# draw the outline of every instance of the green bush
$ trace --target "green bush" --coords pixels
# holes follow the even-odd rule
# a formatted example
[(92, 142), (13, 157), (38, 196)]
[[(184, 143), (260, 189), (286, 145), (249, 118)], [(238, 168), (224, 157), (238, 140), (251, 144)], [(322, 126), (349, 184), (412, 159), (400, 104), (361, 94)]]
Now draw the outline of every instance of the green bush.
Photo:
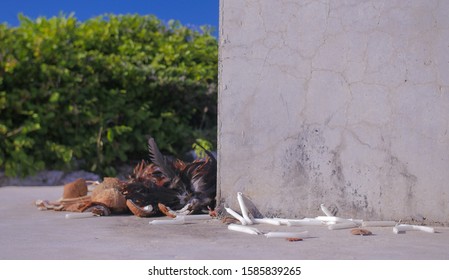
[(147, 157), (146, 142), (149, 135), (155, 137), (161, 149), (177, 155), (187, 152), (196, 138), (205, 139), (215, 144), (216, 139), (217, 67), (217, 41), (204, 26), (201, 31), (189, 29), (176, 22), (164, 23), (153, 16), (126, 15), (122, 16), (109, 15), (80, 22), (72, 16), (60, 16), (49, 19), (39, 18), (34, 21), (21, 15), (19, 27), (0, 26), (0, 169), (4, 169), (7, 176), (27, 175), (43, 169), (69, 170), (75, 168), (81, 168), (109, 176), (115, 175), (115, 168), (120, 164)]

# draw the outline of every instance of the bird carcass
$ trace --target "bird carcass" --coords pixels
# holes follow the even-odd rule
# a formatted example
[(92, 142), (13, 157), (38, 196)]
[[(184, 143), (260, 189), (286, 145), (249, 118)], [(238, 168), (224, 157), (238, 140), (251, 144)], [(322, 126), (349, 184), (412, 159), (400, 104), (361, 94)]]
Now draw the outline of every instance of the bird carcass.
[(128, 181), (123, 184), (122, 192), (127, 200), (128, 208), (136, 215), (140, 217), (148, 217), (163, 214), (175, 216), (178, 215), (195, 214), (215, 208), (217, 161), (213, 154), (205, 149), (207, 157), (187, 163), (181, 160), (166, 156), (161, 153), (154, 139), (150, 138), (148, 142), (148, 146), (151, 163), (143, 161), (136, 166)]

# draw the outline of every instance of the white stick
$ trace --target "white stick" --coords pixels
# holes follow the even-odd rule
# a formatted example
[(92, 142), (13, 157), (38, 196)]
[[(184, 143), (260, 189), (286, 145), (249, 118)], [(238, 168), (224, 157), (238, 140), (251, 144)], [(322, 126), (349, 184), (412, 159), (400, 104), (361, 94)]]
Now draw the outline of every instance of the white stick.
[(176, 217), (182, 217), (186, 220), (184, 221), (197, 220), (208, 220), (213, 218), (209, 215), (207, 214), (204, 214), (200, 215), (180, 215)]
[(279, 226), (281, 225), (281, 222), (279, 220), (267, 218), (257, 218), (253, 219), (254, 223), (259, 224), (269, 224)]
[(249, 216), (249, 212), (244, 202), (243, 194), (240, 192), (238, 192), (237, 195), (238, 202), (241, 209), (242, 214), (244, 219), (245, 219), (246, 223), (251, 225), (253, 222)]
[(309, 237), (308, 232), (309, 231), (304, 231), (302, 232), (269, 232), (265, 234), (264, 235), (268, 238), (305, 238)]
[(393, 232), (396, 234), (402, 233), (403, 232), (417, 230), (426, 232), (431, 233), (435, 233), (435, 232), (434, 228), (425, 226), (410, 225), (404, 224), (398, 224), (400, 225), (396, 225), (393, 229)]
[(302, 222), (307, 222), (316, 223), (321, 222), (319, 223), (323, 224), (322, 222), (315, 219), (316, 218), (312, 218), (294, 219), (276, 218), (272, 218), (275, 220), (280, 221), (282, 225), (288, 225), (290, 222), (292, 226), (294, 224), (297, 222), (301, 223)]
[(344, 229), (357, 227), (357, 224), (353, 223), (354, 222), (350, 222), (348, 223), (340, 223), (328, 225), (328, 229), (331, 230), (333, 230)]
[(229, 224), (228, 227), (229, 230), (231, 230), (245, 233), (250, 234), (257, 235), (262, 233), (257, 229), (252, 227), (251, 227), (234, 224)]
[(414, 227), (413, 225), (414, 229), (430, 233), (435, 233), (435, 229), (433, 227), (421, 226), (414, 225)]
[(172, 219), (154, 220), (150, 221), (149, 224), (154, 225), (175, 225), (184, 224), (185, 222), (185, 220), (183, 216), (177, 216), (176, 218)]
[(324, 223), (324, 222), (319, 220), (311, 219), (305, 218), (307, 219), (299, 220), (290, 220), (286, 222), (286, 225), (289, 226), (305, 226), (312, 225), (310, 226), (323, 225)]
[(83, 212), (81, 213), (74, 213), (66, 214), (65, 217), (67, 219), (79, 219), (86, 218), (95, 217), (99, 216), (91, 212)]
[(334, 216), (328, 208), (326, 208), (324, 204), (321, 204), (320, 207), (323, 213), (327, 216)]
[(348, 222), (348, 220), (346, 219), (341, 218), (333, 216), (332, 217), (328, 216), (318, 216), (314, 219), (325, 222)]
[(359, 226), (361, 226), (363, 224), (363, 220), (359, 219), (348, 219), (349, 221), (354, 223)]
[(230, 208), (225, 207), (225, 209), (228, 213), (241, 222), (242, 225), (246, 225), (247, 223), (245, 219), (240, 215), (236, 212)]
[(273, 218), (273, 219), (278, 221), (282, 224), (280, 225), (287, 225), (287, 223), (291, 220), (287, 219), (277, 218)]
[(362, 224), (363, 227), (389, 227), (394, 226), (398, 223), (394, 221), (363, 221)]
[(350, 219), (346, 219), (338, 217), (332, 216), (333, 217), (327, 216), (319, 216), (314, 219), (325, 222), (329, 224), (342, 223), (354, 223), (358, 225), (361, 225), (363, 221), (364, 220)]

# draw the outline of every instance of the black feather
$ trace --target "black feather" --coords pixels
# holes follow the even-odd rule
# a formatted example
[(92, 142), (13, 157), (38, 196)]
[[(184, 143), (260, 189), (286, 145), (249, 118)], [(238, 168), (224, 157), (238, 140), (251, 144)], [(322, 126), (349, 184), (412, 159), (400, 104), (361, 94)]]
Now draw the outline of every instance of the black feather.
[(161, 153), (154, 139), (155, 138), (150, 137), (148, 141), (148, 146), (150, 158), (153, 163), (159, 167), (162, 173), (168, 177), (172, 179), (176, 176), (176, 173), (174, 169), (173, 163), (166, 157)]

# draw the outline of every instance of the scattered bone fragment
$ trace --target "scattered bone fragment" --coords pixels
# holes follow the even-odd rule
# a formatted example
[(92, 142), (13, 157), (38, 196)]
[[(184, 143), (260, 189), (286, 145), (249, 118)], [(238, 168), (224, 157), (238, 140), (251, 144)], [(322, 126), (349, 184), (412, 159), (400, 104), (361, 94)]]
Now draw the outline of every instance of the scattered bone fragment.
[(423, 226), (414, 225), (402, 224), (398, 224), (400, 225), (396, 225), (393, 229), (393, 232), (396, 234), (404, 233), (407, 231), (422, 231), (430, 233), (435, 233), (435, 231), (433, 227)]
[(66, 214), (65, 217), (67, 219), (80, 219), (87, 218), (95, 217), (99, 216), (91, 212), (83, 212), (81, 213), (74, 213)]
[(292, 220), (291, 219), (279, 218), (273, 218), (278, 221), (279, 221), (281, 225), (287, 225), (288, 222)]
[(273, 218), (276, 220), (280, 222), (282, 224), (280, 225), (294, 226), (298, 226), (317, 225), (321, 225), (325, 224), (325, 222), (318, 220), (314, 218), (293, 219), (278, 218)]
[(241, 232), (249, 234), (257, 235), (262, 234), (257, 228), (245, 226), (246, 225), (229, 224), (228, 227), (229, 230)]
[(355, 228), (350, 231), (352, 233), (350, 234), (356, 235), (360, 235), (364, 236), (371, 235), (372, 233), (371, 231), (361, 228)]
[(184, 207), (176, 211), (172, 211), (176, 214), (175, 215), (179, 214), (180, 215), (188, 215), (192, 213), (194, 211), (190, 209), (194, 206), (190, 203), (187, 203)]
[(183, 217), (185, 221), (202, 220), (209, 220), (213, 218), (208, 214), (198, 214), (196, 215), (178, 215), (177, 218)]
[(247, 223), (245, 219), (239, 214), (230, 208), (226, 207), (225, 206), (225, 210), (232, 216), (238, 220), (239, 220), (242, 225), (247, 225)]
[(348, 224), (353, 223), (357, 225), (361, 225), (363, 221), (364, 220), (352, 219), (348, 219), (332, 216), (319, 216), (315, 218), (316, 220), (321, 221), (327, 224), (328, 225), (336, 224), (340, 223), (344, 223)]
[(279, 220), (267, 218), (254, 218), (253, 220), (255, 224), (269, 224), (279, 226), (281, 225), (281, 222)]
[(356, 224), (352, 222), (343, 222), (345, 223), (340, 223), (332, 224), (328, 225), (328, 229), (331, 230), (345, 229), (357, 227), (357, 224)]
[(285, 224), (288, 226), (316, 226), (323, 225), (324, 223), (324, 222), (319, 220), (307, 218), (300, 220), (287, 220)]
[(302, 232), (270, 232), (263, 234), (268, 238), (305, 238), (309, 237), (308, 231), (304, 231)]
[(185, 219), (184, 216), (177, 216), (177, 217), (173, 219), (169, 219), (153, 220), (149, 222), (149, 224), (154, 225), (178, 225), (183, 224), (185, 223)]
[(324, 206), (326, 205), (322, 204), (321, 203), (320, 207), (323, 213), (327, 216), (334, 216), (328, 208)]
[(362, 224), (363, 227), (394, 227), (397, 223), (398, 222), (392, 221), (363, 221)]
[(253, 222), (251, 218), (249, 217), (249, 213), (248, 209), (245, 204), (243, 194), (240, 192), (237, 193), (237, 198), (239, 205), (240, 206), (242, 215), (244, 220), (245, 220), (246, 224), (250, 224), (249, 225), (253, 224)]

